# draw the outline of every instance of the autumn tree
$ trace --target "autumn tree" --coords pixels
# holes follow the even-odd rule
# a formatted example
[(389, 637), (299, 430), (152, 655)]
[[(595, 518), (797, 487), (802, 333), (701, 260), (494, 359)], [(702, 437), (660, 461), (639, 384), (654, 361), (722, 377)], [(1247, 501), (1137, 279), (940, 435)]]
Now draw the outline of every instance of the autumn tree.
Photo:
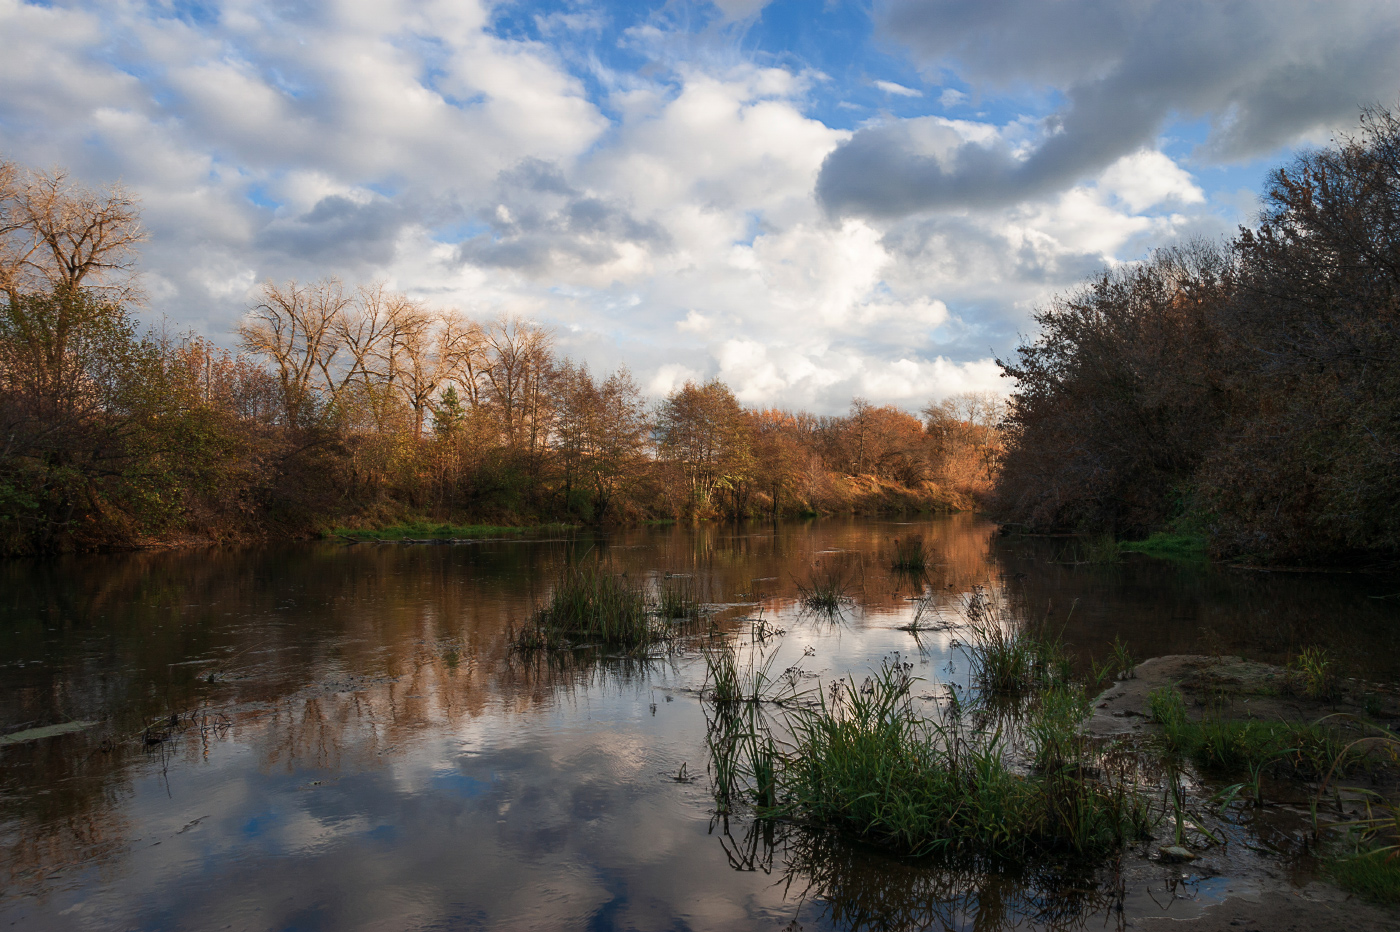
[(636, 478), (644, 464), (648, 429), (645, 403), (629, 372), (624, 367), (597, 384), (586, 368), (567, 362), (558, 371), (556, 390), (558, 397), (558, 415), (554, 444), (563, 477), (563, 493), (566, 504), (573, 510), (572, 500), (575, 493), (586, 490), (589, 497), (588, 515), (597, 522), (605, 519), (617, 493), (624, 483)]
[(261, 301), (252, 308), (238, 330), (242, 348), (268, 361), (278, 381), (286, 425), (293, 427), (307, 426), (359, 372), (360, 359), (346, 367), (336, 368), (345, 347), (345, 312), (351, 301), (339, 279), (326, 279), (310, 284), (265, 282), (261, 289)]
[(985, 391), (959, 393), (929, 404), (922, 411), (931, 456), (939, 479), (958, 491), (980, 498), (989, 493), (995, 480), (1002, 450), (1001, 431), (1007, 412), (1007, 402), (1000, 394)]
[(30, 171), (9, 162), (0, 162), (0, 288), (12, 304), (19, 295), (84, 288), (99, 291), (103, 300), (120, 303), (139, 296), (133, 275), (139, 243), (145, 239), (138, 201), (118, 184), (97, 191), (73, 182), (61, 168), (46, 172)]
[(726, 493), (735, 512), (740, 511), (752, 479), (752, 445), (747, 418), (729, 388), (718, 379), (699, 385), (689, 381), (666, 398), (655, 414), (655, 428), (659, 457), (677, 470), (689, 487), (691, 501), (702, 510), (711, 507), (717, 492)]
[(1400, 117), (1386, 108), (1363, 111), (1359, 133), (1328, 148), (1304, 154), (1271, 173), (1258, 228), (1242, 230), (1234, 245), (1238, 268), (1236, 294), (1220, 315), (1225, 363), (1219, 367), (1230, 399), (1219, 443), (1208, 454), (1197, 483), (1220, 550), (1280, 560), (1305, 560), (1361, 553), (1400, 554)]

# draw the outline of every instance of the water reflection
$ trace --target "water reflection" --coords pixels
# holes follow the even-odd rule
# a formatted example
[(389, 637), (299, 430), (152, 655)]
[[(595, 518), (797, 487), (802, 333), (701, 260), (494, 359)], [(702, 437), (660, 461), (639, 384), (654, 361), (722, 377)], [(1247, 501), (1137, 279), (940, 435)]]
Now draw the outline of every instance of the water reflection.
[[(299, 545), (240, 551), (173, 552), (8, 562), (0, 567), (0, 734), (74, 720), (100, 723), (82, 732), (0, 748), (0, 920), (36, 928), (218, 927), (349, 928), (419, 925), (778, 928), (798, 914), (805, 928), (1056, 928), (1072, 915), (1107, 917), (1103, 889), (1049, 875), (1008, 878), (990, 870), (937, 870), (882, 858), (824, 835), (715, 824), (708, 780), (676, 780), (705, 767), (704, 662), (689, 648), (640, 659), (511, 654), (508, 629), (527, 615), (566, 563), (584, 553), (655, 587), (666, 573), (689, 575), (713, 603), (718, 633), (742, 631), (757, 614), (772, 624), (777, 671), (798, 664), (817, 681), (869, 670), (891, 651), (915, 651), (915, 596), (955, 603), (975, 585), (994, 586), (1023, 613), (1054, 613), (1083, 663), (1121, 635), (1137, 657), (1204, 648), (1280, 658), (1302, 643), (1322, 643), (1366, 676), (1397, 674), (1397, 600), (1373, 599), (1397, 587), (1368, 577), (1297, 577), (1175, 567), (1141, 560), (1105, 567), (1057, 565), (1054, 541), (998, 538), (991, 524), (962, 516), (914, 523), (835, 521), (806, 524), (641, 528), (574, 540), (454, 546)], [(820, 623), (798, 610), (798, 584), (833, 566), (849, 577), (851, 604), (838, 624)], [(924, 630), (917, 676), (957, 681), (961, 663), (949, 631)], [(922, 535), (929, 565), (922, 574), (893, 571), (894, 539)]]
[(863, 849), (827, 832), (787, 831), (782, 834), (788, 893), (815, 903), (815, 915), (839, 928), (863, 932), (921, 930), (971, 930), (995, 932), (1024, 929), (1064, 930), (1124, 928), (1123, 889), (1113, 871), (1090, 871), (1068, 864), (1049, 864), (1013, 873), (974, 863), (948, 865), (925, 861), (902, 861)]

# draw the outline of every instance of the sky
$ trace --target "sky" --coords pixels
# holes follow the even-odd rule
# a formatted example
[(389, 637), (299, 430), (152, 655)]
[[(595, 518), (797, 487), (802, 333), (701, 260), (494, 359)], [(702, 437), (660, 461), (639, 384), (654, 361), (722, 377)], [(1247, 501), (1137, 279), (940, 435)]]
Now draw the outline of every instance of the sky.
[(145, 320), (198, 331), (227, 346), (264, 280), (380, 281), (431, 304), (485, 319), (514, 314), (554, 329), (557, 350), (603, 373), (625, 363), (645, 390), (658, 397), (691, 379), (723, 378), (743, 403), (838, 413), (856, 396), (913, 410), (958, 391), (1007, 389), (995, 363), (1034, 331), (1033, 310), (1102, 268), (1142, 260), (1152, 248), (1193, 237), (1222, 238), (1255, 219), (1268, 170), (1355, 127), (1360, 107), (1400, 99), (1400, 4), (1390, 0), (874, 0), (735, 0), (652, 2), (433, 0), (104, 0), (88, 2), (0, 0), (0, 156), (32, 167), (64, 166), (85, 185), (123, 184), (143, 202)]

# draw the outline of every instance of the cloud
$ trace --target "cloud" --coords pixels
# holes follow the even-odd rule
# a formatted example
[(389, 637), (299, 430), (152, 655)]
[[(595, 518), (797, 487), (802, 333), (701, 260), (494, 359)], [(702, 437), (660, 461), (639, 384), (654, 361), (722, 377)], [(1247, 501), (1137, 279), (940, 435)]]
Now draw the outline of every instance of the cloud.
[(760, 13), (772, 0), (713, 0), (714, 4), (727, 20), (741, 20), (750, 18)]
[(956, 107), (966, 103), (969, 98), (967, 94), (952, 88), (942, 90), (938, 99), (941, 106), (946, 109)]
[[(429, 302), (479, 316), (518, 313), (555, 328), (559, 349), (601, 371), (626, 362), (649, 391), (662, 395), (688, 378), (726, 377), (748, 403), (844, 411), (852, 394), (909, 406), (963, 387), (999, 387), (988, 357), (1009, 352), (1036, 304), (1105, 265), (1132, 261), (1172, 237), (1227, 231), (1252, 202), (1237, 172), (1224, 182), (1210, 164), (1317, 136), (1361, 101), (1395, 93), (1396, 9), (1369, 1), (1323, 5), (1138, 1), (1130, 8), (1079, 0), (974, 5), (885, 0), (875, 6), (876, 42), (828, 33), (825, 10), (797, 23), (766, 16), (760, 0), (643, 9), (599, 2), (515, 19), (487, 0), (385, 0), (371, 4), (282, 4), (264, 0), (213, 0), (200, 16), (173, 16), (167, 3), (37, 4), (0, 0), (0, 30), (13, 54), (0, 56), (0, 153), (30, 165), (65, 164), (90, 185), (122, 180), (143, 198), (150, 317), (198, 327), (225, 343), (259, 281), (338, 274), (350, 282), (380, 278)], [(892, 94), (909, 120), (882, 114), (850, 130), (823, 120), (846, 94)], [(1204, 144), (1182, 156), (1182, 127)]]
[(576, 189), (568, 182), (557, 165), (530, 158), (500, 174), (493, 199), (477, 215), (485, 230), (460, 242), (457, 259), (478, 266), (517, 270), (534, 274), (550, 271), (557, 273), (562, 262), (582, 268), (609, 267), (608, 275), (620, 271), (612, 267), (626, 259), (626, 246), (638, 247), (647, 254), (664, 253), (671, 248), (671, 236), (658, 222), (635, 218), (620, 200)]
[(898, 122), (863, 129), (827, 159), (817, 189), (823, 204), (835, 215), (891, 217), (933, 209), (1009, 204), (1061, 190), (1150, 145), (1169, 119), (1208, 119), (1211, 131), (1201, 154), (1214, 160), (1250, 157), (1354, 120), (1358, 105), (1389, 98), (1400, 84), (1400, 7), (1390, 2), (1323, 4), (1261, 0), (1225, 4), (1204, 0), (1144, 0), (1130, 5), (1078, 0), (1049, 4), (1028, 0), (973, 5), (945, 0), (888, 0), (877, 12), (878, 28), (887, 39), (903, 44), (928, 70), (949, 69), (979, 88), (1012, 90), (1025, 86), (1062, 95), (1065, 103), (1044, 121), (1035, 147), (1018, 153), (1003, 145), (965, 141), (951, 147), (928, 146), (930, 133)]
[(894, 82), (883, 80), (877, 80), (873, 82), (876, 87), (888, 94), (907, 97), (922, 97), (922, 92), (916, 89), (907, 87)]

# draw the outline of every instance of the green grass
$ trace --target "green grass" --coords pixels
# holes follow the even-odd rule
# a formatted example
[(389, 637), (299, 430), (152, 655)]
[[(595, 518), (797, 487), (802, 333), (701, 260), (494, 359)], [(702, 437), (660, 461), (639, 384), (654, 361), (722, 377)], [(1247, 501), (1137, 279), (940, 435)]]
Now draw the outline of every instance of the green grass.
[[(733, 644), (726, 641), (716, 641), (702, 648), (702, 655), (706, 665), (706, 680), (701, 692), (709, 699), (719, 705), (772, 702), (780, 697), (785, 680), (772, 674), (772, 667), (777, 654), (760, 655), (750, 653), (747, 666), (741, 667)], [(791, 680), (786, 682), (790, 692), (792, 685)]]
[(1229, 719), (1210, 713), (1197, 722), (1189, 717), (1182, 695), (1175, 688), (1165, 687), (1150, 693), (1149, 704), (1153, 720), (1162, 726), (1163, 739), (1169, 753), (1192, 761), (1204, 770), (1226, 773), (1258, 773), (1265, 769), (1310, 778), (1323, 777), (1333, 770), (1340, 775), (1365, 761), (1366, 749), (1360, 745), (1353, 747), (1337, 728), (1319, 723)]
[(589, 645), (602, 645), (636, 651), (646, 649), (665, 636), (656, 616), (651, 612), (643, 589), (624, 576), (609, 572), (597, 564), (583, 564), (567, 568), (556, 583), (547, 602), (524, 628), (512, 634), (516, 648), (528, 650), (566, 648)]
[(975, 587), (964, 604), (963, 614), (967, 622), (967, 640), (961, 645), (971, 667), (972, 679), (985, 699), (1003, 699), (1020, 697), (1068, 678), (1068, 659), (1059, 640), (1032, 626), (1003, 618), (997, 600), (981, 587)]
[(1117, 543), (1120, 551), (1141, 553), (1155, 558), (1187, 563), (1203, 563), (1208, 561), (1206, 536), (1198, 534), (1158, 532), (1141, 541), (1124, 541)]
[(1077, 684), (1058, 684), (1043, 693), (1027, 714), (1022, 724), (1022, 733), (1026, 740), (1034, 769), (1043, 773), (1070, 766), (1085, 756), (1085, 740), (1080, 727), (1091, 712), (1090, 702), (1082, 687)]
[(359, 540), (380, 540), (397, 541), (406, 540), (496, 537), (522, 534), (527, 532), (558, 531), (576, 527), (569, 524), (548, 524), (529, 527), (516, 527), (485, 525), (457, 525), (424, 521), (415, 521), (373, 529), (336, 528), (327, 532), (327, 536), (353, 538)]
[(1338, 684), (1334, 661), (1326, 649), (1318, 647), (1305, 647), (1288, 664), (1289, 671), (1298, 689), (1308, 698), (1318, 700), (1329, 700), (1335, 697)]
[(1339, 887), (1347, 891), (1389, 904), (1400, 904), (1400, 854), (1394, 851), (1367, 852), (1333, 860), (1327, 864), (1327, 871)]
[(663, 579), (657, 591), (657, 608), (661, 617), (670, 620), (683, 619), (693, 621), (701, 617), (703, 605), (698, 596), (699, 587), (692, 577), (674, 576)]
[(954, 853), (1020, 860), (1055, 852), (1097, 855), (1146, 832), (1150, 823), (1147, 800), (1125, 785), (1093, 778), (1083, 766), (1060, 766), (1025, 777), (1009, 767), (1002, 731), (980, 729), (960, 715), (940, 724), (918, 716), (909, 702), (910, 666), (889, 660), (866, 681), (844, 680), (814, 707), (798, 706), (784, 712), (791, 737), (773, 762), (777, 802), (772, 814), (837, 828), (898, 852), (911, 854)]

